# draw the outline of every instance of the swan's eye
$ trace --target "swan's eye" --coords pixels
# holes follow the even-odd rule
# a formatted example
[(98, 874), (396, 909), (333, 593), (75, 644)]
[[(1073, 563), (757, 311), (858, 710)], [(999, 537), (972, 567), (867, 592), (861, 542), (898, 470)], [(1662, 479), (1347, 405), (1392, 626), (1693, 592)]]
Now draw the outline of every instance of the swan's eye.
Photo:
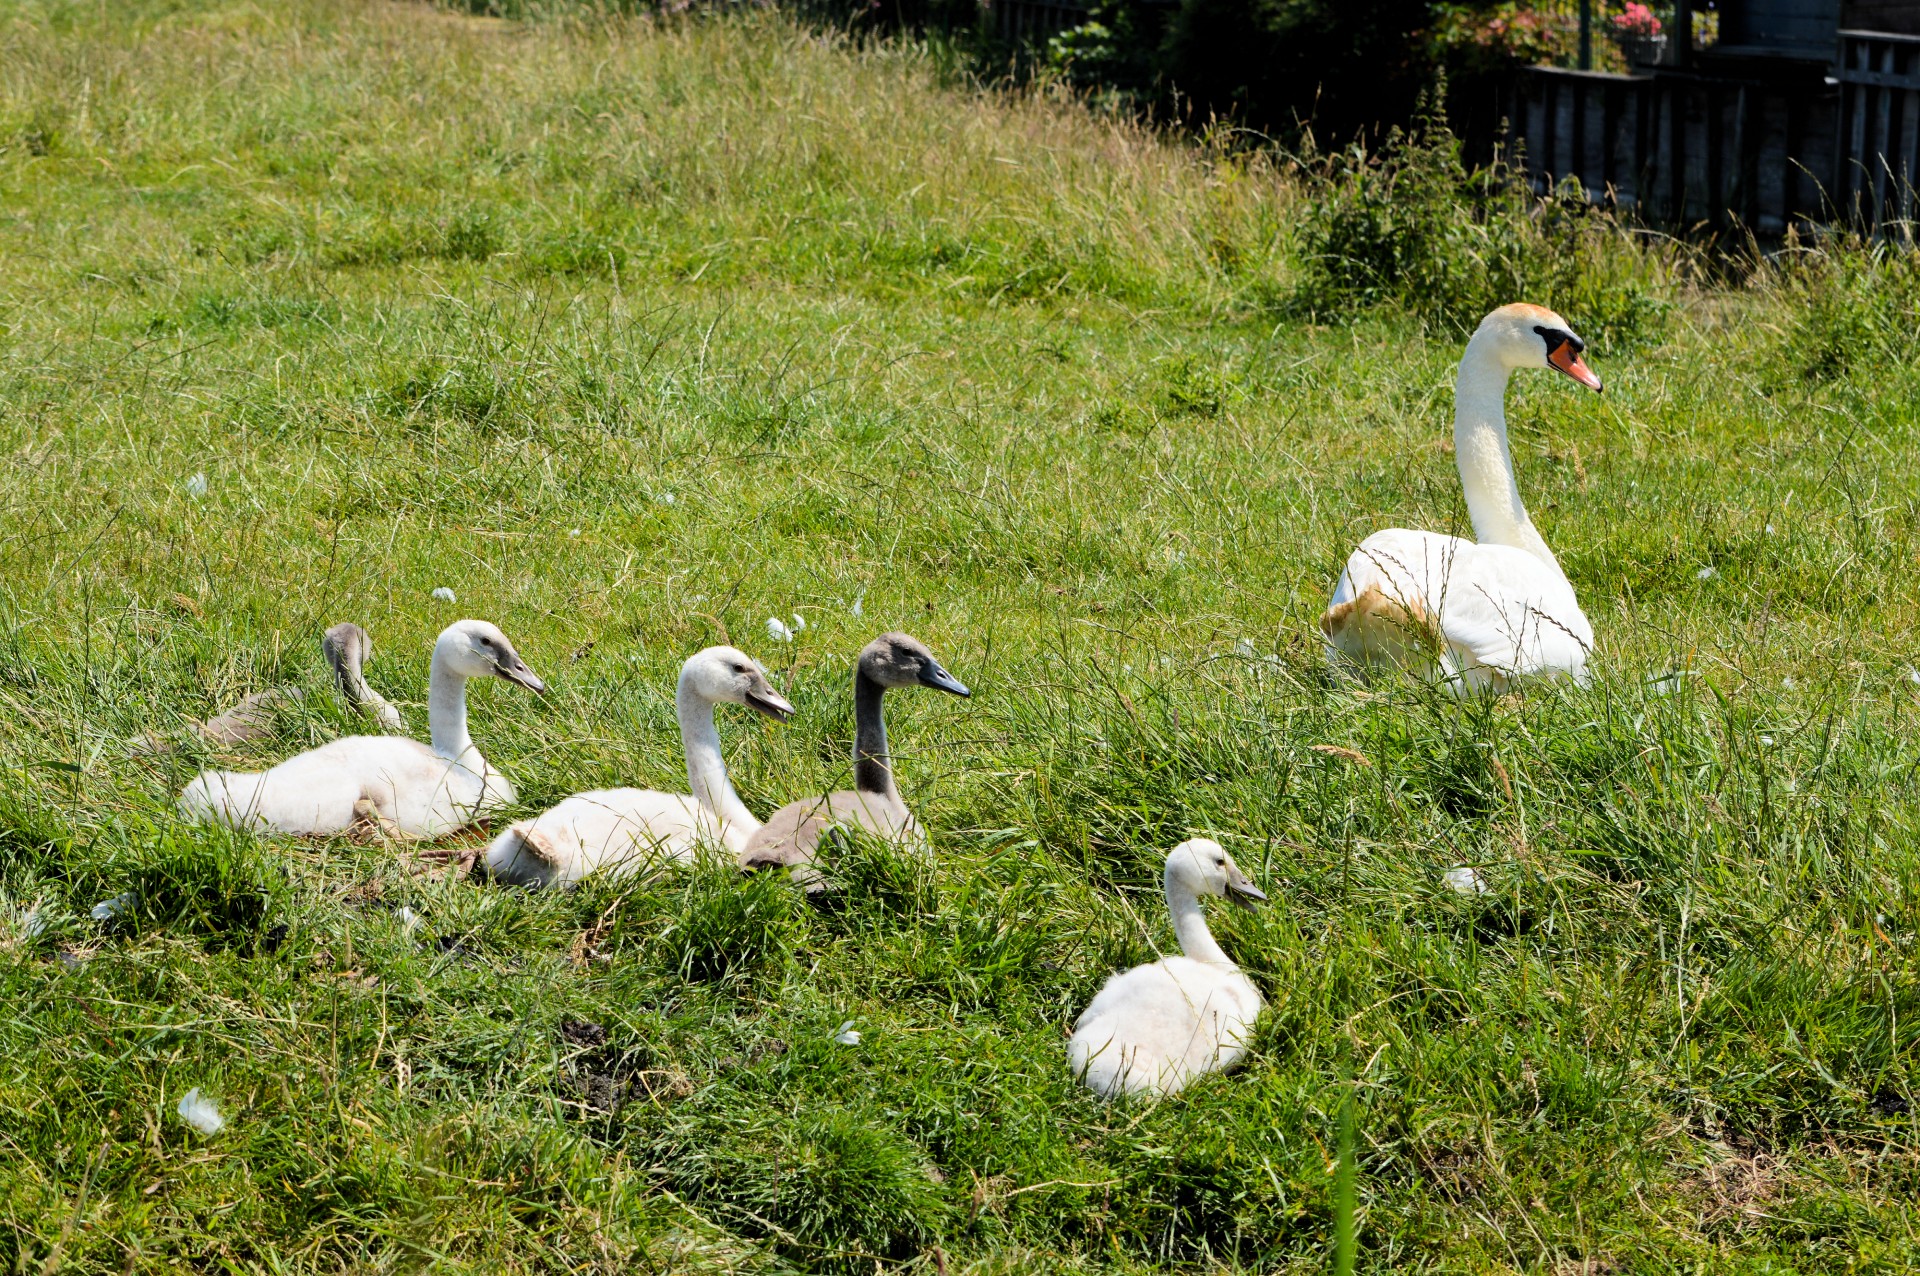
[(1540, 325), (1536, 325), (1534, 331), (1543, 338), (1549, 357), (1562, 346), (1570, 346), (1575, 355), (1584, 353), (1585, 345), (1583, 340), (1573, 333), (1559, 329), (1553, 329)]

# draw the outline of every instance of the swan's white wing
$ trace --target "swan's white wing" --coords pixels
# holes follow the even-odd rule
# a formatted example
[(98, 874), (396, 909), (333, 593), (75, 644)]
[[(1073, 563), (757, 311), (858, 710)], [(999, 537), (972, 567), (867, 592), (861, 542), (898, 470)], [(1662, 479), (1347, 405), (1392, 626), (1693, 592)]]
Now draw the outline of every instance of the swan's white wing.
[(1368, 537), (1350, 558), (1321, 625), (1333, 650), (1360, 663), (1393, 662), (1442, 679), (1462, 691), (1487, 687), (1498, 690), (1510, 679), (1558, 673), (1582, 677), (1592, 638), (1591, 626), (1559, 573), (1525, 551), (1505, 546), (1485, 546), (1457, 537), (1394, 528)]
[(266, 774), (270, 781), (294, 786), (320, 775), (353, 776), (363, 798), (407, 836), (425, 838), (443, 837), (467, 825), (504, 800), (511, 800), (511, 786), (471, 748), (458, 763), (440, 756), (419, 741), (397, 736), (358, 736), (339, 739), (283, 764)]
[(721, 822), (699, 805), (692, 796), (637, 789), (614, 789), (575, 794), (538, 816), (509, 826), (489, 847), (486, 858), (489, 871), (501, 879), (522, 884), (572, 883), (598, 870), (622, 877), (646, 872), (666, 862), (690, 859), (703, 842), (724, 846)]

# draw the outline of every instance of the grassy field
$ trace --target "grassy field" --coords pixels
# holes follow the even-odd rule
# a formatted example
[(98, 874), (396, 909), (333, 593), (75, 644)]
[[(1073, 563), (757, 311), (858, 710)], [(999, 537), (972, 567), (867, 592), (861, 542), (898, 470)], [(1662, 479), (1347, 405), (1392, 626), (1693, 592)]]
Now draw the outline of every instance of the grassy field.
[[(1920, 1260), (1920, 1155), (1910, 1103), (1920, 1020), (1915, 419), (1913, 262), (1836, 249), (1712, 276), (1683, 251), (1594, 224), (1559, 240), (1525, 211), (1443, 226), (1444, 286), (1368, 291), (1329, 273), (1327, 249), (1397, 209), (1316, 170), (1154, 136), (1047, 95), (978, 93), (926, 49), (849, 47), (761, 14), (717, 21), (493, 21), (368, 0), (21, 0), (0, 10), (0, 1193), (0, 1261), (8, 1271), (1329, 1271), (1344, 1112), (1351, 1105), (1359, 1271), (1904, 1272)], [(931, 873), (863, 861), (841, 912), (810, 910), (785, 882), (692, 871), (646, 886), (530, 896), (444, 876), (384, 844), (259, 842), (182, 827), (171, 802), (208, 755), (130, 746), (271, 685), (325, 686), (318, 630), (353, 618), (375, 635), (373, 679), (421, 735), (431, 638), (465, 614), (499, 622), (553, 693), (476, 687), (474, 733), (532, 809), (586, 786), (683, 784), (671, 685), (686, 654), (725, 639), (758, 655), (800, 708), (791, 724), (722, 720), (741, 793), (760, 812), (846, 776), (852, 653), (889, 627), (923, 637), (976, 697), (898, 696), (891, 710), (903, 781), (938, 849)], [(1591, 340), (1603, 398), (1542, 374), (1517, 378), (1509, 404), (1523, 492), (1594, 618), (1596, 684), (1463, 708), (1391, 679), (1361, 691), (1326, 677), (1315, 622), (1350, 546), (1383, 525), (1466, 529), (1449, 443), (1452, 364), (1487, 289), (1561, 307)], [(1190, 831), (1221, 837), (1274, 903), (1213, 922), (1272, 1003), (1248, 1067), (1157, 1105), (1103, 1105), (1067, 1075), (1064, 1031), (1110, 970), (1169, 948), (1159, 859)], [(242, 766), (354, 729), (319, 693)], [(230, 1123), (202, 1138), (174, 1111), (198, 1086)], [(1493, 893), (1455, 896), (1440, 875), (1478, 864)], [(88, 910), (125, 893), (133, 906), (104, 926)]]

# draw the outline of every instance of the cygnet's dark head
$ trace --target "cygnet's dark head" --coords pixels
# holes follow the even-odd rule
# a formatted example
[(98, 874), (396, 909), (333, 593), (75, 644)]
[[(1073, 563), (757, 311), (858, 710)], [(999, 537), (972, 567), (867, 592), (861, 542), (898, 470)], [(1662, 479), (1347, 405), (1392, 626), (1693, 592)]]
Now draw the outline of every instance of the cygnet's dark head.
[(858, 663), (859, 675), (885, 688), (932, 687), (964, 698), (971, 695), (970, 690), (942, 666), (923, 643), (909, 635), (896, 632), (883, 635), (872, 642), (861, 652)]
[(370, 637), (362, 627), (352, 622), (341, 622), (326, 629), (322, 640), (323, 652), (330, 665), (337, 671), (358, 670), (372, 659), (372, 645)]

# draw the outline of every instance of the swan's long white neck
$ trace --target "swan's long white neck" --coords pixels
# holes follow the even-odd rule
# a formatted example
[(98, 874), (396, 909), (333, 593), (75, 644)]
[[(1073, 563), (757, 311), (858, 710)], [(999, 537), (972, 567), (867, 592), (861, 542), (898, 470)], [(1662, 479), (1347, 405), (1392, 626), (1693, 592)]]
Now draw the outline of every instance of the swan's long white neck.
[(449, 658), (437, 645), (431, 667), (429, 703), (429, 722), (433, 752), (438, 756), (471, 764), (479, 760), (477, 752), (473, 758), (464, 757), (474, 747), (468, 731), (465, 691), (468, 677), (452, 668)]
[(746, 807), (733, 788), (724, 760), (714, 718), (714, 703), (701, 695), (684, 676), (677, 687), (676, 705), (688, 770), (690, 791), (698, 802), (729, 825), (749, 833), (760, 828), (760, 823)]
[(1482, 329), (1471, 339), (1457, 371), (1456, 388), (1455, 449), (1459, 475), (1478, 542), (1508, 546), (1533, 554), (1564, 579), (1557, 561), (1529, 517), (1518, 491), (1504, 414), (1504, 401), (1511, 370), (1495, 348), (1500, 337), (1494, 330)]
[(1215, 941), (1206, 922), (1196, 893), (1169, 872), (1165, 882), (1166, 894), (1176, 933), (1183, 952), (1187, 957), (1203, 963), (1231, 967), (1235, 965)]

